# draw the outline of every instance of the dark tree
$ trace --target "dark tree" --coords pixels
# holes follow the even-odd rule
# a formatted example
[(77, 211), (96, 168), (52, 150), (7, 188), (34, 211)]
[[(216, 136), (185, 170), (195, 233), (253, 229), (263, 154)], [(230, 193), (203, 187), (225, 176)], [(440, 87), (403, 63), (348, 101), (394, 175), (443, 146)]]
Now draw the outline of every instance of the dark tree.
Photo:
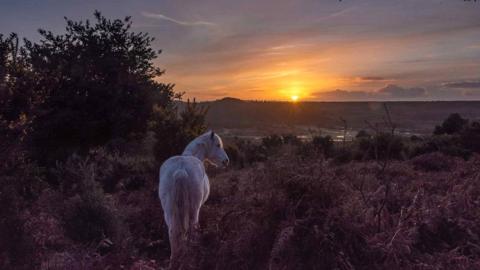
[(25, 50), (19, 46), (19, 40), (16, 34), (11, 34), (5, 38), (0, 34), (0, 117), (6, 121), (10, 122), (16, 120), (20, 117), (30, 113), (34, 96), (32, 90), (34, 87), (36, 81), (29, 67)]
[(468, 123), (468, 120), (463, 118), (458, 113), (454, 113), (449, 115), (447, 119), (445, 119), (441, 126), (436, 126), (434, 133), (435, 135), (448, 134), (454, 134), (459, 133), (465, 128)]
[(162, 74), (162, 70), (154, 66), (153, 61), (157, 56), (157, 52), (151, 48), (152, 37), (147, 34), (132, 32), (130, 18), (111, 20), (104, 18), (98, 10), (95, 14), (95, 22), (85, 21), (76, 22), (66, 18), (66, 34), (56, 35), (49, 31), (39, 30), (42, 38), (38, 44), (27, 41), (25, 45), (32, 71), (36, 80), (35, 94), (41, 97), (34, 121), (32, 143), (35, 156), (40, 159), (61, 159), (75, 151), (81, 153), (93, 146), (101, 145), (114, 138), (124, 138), (137, 134), (141, 134), (146, 131), (148, 120), (151, 116), (154, 103), (163, 108), (171, 107), (174, 94), (172, 85), (164, 85), (153, 80)]

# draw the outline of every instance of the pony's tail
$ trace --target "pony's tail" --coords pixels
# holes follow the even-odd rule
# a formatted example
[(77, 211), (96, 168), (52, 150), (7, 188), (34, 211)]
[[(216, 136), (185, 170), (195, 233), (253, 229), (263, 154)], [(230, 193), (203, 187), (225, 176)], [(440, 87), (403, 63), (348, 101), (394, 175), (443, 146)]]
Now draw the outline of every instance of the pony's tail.
[(190, 214), (189, 216), (190, 203), (187, 186), (188, 175), (185, 169), (179, 169), (173, 173), (174, 183), (172, 198), (172, 208), (173, 212), (172, 225), (173, 233), (178, 240), (186, 240), (187, 234), (190, 228)]

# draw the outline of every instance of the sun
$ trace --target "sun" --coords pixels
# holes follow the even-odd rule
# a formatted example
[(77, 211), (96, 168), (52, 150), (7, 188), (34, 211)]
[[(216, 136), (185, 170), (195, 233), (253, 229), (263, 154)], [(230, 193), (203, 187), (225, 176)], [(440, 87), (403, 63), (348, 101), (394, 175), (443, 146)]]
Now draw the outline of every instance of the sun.
[(292, 95), (291, 98), (292, 103), (293, 102), (297, 102), (299, 98), (299, 96), (297, 95)]

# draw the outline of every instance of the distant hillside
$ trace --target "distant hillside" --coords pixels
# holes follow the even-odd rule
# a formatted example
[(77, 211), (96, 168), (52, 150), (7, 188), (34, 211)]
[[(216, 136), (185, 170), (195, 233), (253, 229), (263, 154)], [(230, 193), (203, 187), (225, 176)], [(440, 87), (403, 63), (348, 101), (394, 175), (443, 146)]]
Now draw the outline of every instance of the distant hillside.
[[(366, 127), (365, 121), (376, 122), (381, 122), (385, 114), (382, 102), (301, 102), (297, 103), (283, 102), (245, 101), (233, 98), (225, 98), (220, 100), (209, 102), (202, 102), (201, 104), (209, 107), (207, 122), (212, 128), (252, 128), (261, 129), (275, 127), (309, 126), (323, 128), (337, 128), (342, 126), (341, 117), (346, 120), (350, 128), (357, 129)], [(392, 118), (399, 128), (406, 129), (422, 133), (431, 131), (435, 125), (441, 122), (451, 113), (459, 113), (463, 116), (470, 119), (480, 119), (480, 101), (457, 101), (443, 102), (387, 102)]]

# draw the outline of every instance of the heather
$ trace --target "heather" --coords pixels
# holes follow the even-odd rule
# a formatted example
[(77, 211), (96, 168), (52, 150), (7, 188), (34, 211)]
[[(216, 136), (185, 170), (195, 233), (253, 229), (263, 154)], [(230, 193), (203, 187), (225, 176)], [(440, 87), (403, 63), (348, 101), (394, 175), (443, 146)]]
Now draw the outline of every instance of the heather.
[[(479, 221), (478, 204), (480, 156), (474, 154), (467, 160), (435, 152), (419, 156), (411, 160), (389, 160), (385, 166), (377, 160), (353, 161), (339, 163), (333, 158), (325, 158), (323, 153), (302, 157), (298, 155), (299, 145), (283, 144), (267, 159), (244, 168), (232, 168), (226, 171), (210, 168), (212, 192), (208, 201), (201, 211), (201, 227), (183, 267), (187, 269), (342, 269), (472, 269), (479, 267)], [(103, 269), (107, 267), (134, 269), (153, 269), (166, 266), (169, 254), (168, 239), (160, 205), (157, 196), (157, 169), (154, 159), (141, 155), (110, 153), (101, 147), (84, 157), (74, 155), (64, 162), (58, 163), (51, 173), (44, 173), (32, 164), (15, 163), (24, 169), (17, 171), (16, 178), (43, 181), (40, 187), (8, 184), (2, 192), (3, 217), (2, 222), (2, 267), (8, 269), (29, 268), (58, 269)], [(28, 188), (35, 196), (28, 197)]]

